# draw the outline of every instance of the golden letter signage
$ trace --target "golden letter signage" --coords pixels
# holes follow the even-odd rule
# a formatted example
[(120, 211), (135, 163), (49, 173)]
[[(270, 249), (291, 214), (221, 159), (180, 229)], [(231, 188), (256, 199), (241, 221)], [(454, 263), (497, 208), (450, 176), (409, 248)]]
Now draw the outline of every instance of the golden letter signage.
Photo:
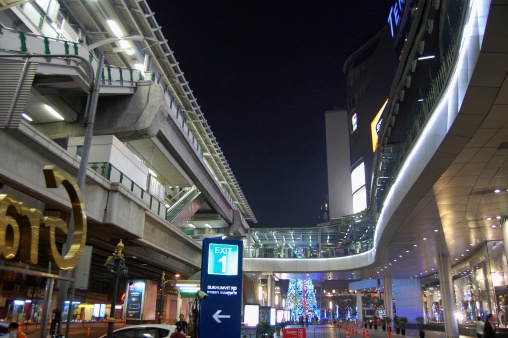
[(40, 210), (28, 207), (17, 201), (11, 196), (0, 194), (0, 256), (9, 259), (14, 258), (19, 249), (21, 261), (28, 264), (38, 264), (38, 244), (42, 241), (49, 250), (50, 259), (62, 270), (73, 269), (80, 260), (86, 241), (87, 229), (86, 216), (84, 212), (84, 207), (79, 189), (75, 181), (68, 173), (57, 170), (55, 166), (44, 166), (43, 171), (47, 188), (57, 188), (62, 185), (66, 190), (70, 200), (74, 221), (74, 235), (68, 252), (63, 258), (56, 246), (56, 229), (68, 235), (68, 225), (60, 218), (44, 216)]

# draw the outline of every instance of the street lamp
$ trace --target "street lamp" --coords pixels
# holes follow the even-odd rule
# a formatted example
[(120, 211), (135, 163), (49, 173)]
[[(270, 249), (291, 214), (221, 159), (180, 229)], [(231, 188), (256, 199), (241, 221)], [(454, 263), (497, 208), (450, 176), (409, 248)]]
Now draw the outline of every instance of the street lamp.
[[(160, 291), (159, 300), (158, 319), (158, 324), (162, 324), (163, 311), (164, 289), (165, 285), (171, 280), (166, 280), (165, 277), (165, 273), (163, 270), (162, 275), (160, 282)], [(178, 275), (179, 274), (175, 275), (175, 279), (176, 279), (180, 276)]]
[(115, 282), (114, 282), (112, 299), (110, 315), (108, 319), (107, 337), (110, 338), (112, 337), (114, 328), (115, 320), (115, 310), (117, 298), (118, 291), (118, 287), (120, 276), (126, 276), (128, 272), (128, 269), (125, 264), (125, 258), (123, 252), (124, 245), (121, 239), (117, 246), (113, 254), (108, 257), (105, 264), (107, 270), (111, 272), (115, 273)]

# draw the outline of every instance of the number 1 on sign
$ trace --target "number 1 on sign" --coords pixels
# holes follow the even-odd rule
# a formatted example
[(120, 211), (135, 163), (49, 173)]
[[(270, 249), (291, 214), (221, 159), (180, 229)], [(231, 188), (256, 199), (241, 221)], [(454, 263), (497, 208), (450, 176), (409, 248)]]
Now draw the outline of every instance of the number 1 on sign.
[(220, 263), (222, 263), (222, 273), (225, 273), (226, 271), (226, 259), (227, 255), (226, 257), (225, 255), (221, 257), (218, 261)]

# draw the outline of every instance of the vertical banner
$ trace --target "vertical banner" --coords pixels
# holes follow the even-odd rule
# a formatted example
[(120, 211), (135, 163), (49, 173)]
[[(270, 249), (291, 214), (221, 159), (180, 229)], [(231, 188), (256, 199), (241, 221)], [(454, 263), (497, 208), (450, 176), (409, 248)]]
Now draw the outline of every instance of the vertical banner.
[(238, 338), (241, 334), (241, 325), (242, 275), (243, 242), (236, 240), (223, 240), (219, 238), (205, 238), (203, 242), (202, 266), (201, 279), (201, 290), (207, 294), (207, 298), (200, 299), (199, 330), (199, 338)]

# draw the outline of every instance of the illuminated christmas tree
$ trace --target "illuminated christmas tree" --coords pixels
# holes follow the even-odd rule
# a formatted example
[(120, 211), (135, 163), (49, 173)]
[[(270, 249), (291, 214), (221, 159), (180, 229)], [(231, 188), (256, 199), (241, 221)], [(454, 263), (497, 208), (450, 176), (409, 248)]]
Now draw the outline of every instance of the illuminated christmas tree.
[(311, 279), (291, 279), (289, 283), (285, 309), (291, 311), (292, 320), (298, 321), (300, 317), (307, 318), (307, 315), (311, 322), (315, 317), (320, 318), (320, 312), (317, 305), (314, 286)]

